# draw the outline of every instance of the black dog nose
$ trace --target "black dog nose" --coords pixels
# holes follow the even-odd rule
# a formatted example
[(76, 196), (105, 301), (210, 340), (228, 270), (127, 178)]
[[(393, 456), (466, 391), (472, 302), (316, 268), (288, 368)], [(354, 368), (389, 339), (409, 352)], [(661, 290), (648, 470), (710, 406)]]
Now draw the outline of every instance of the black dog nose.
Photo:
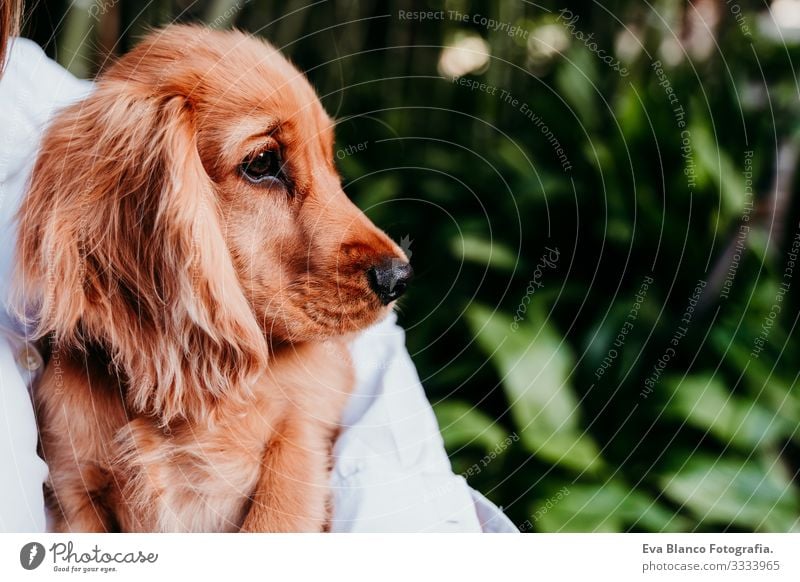
[(372, 267), (367, 270), (367, 276), (371, 287), (383, 304), (386, 305), (398, 298), (405, 292), (413, 276), (413, 270), (410, 264), (403, 259), (393, 258), (385, 259), (377, 265)]

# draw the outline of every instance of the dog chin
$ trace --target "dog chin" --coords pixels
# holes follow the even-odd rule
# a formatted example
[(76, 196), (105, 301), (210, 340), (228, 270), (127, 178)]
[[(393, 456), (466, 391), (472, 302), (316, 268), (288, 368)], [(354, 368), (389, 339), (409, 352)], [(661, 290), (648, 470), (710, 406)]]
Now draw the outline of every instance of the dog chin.
[(333, 337), (349, 335), (360, 332), (385, 319), (393, 310), (394, 302), (385, 306), (381, 305), (377, 308), (371, 306), (352, 313), (340, 313), (335, 315), (329, 312), (324, 314), (308, 306), (298, 306), (288, 312), (294, 315), (285, 314), (276, 319), (267, 317), (264, 321), (264, 335), (273, 344), (280, 344), (327, 340)]
[(352, 314), (342, 314), (337, 318), (326, 317), (322, 320), (312, 318), (313, 324), (319, 328), (318, 335), (315, 339), (327, 339), (331, 337), (356, 333), (364, 330), (386, 318), (391, 312), (395, 303), (377, 308), (368, 308)]

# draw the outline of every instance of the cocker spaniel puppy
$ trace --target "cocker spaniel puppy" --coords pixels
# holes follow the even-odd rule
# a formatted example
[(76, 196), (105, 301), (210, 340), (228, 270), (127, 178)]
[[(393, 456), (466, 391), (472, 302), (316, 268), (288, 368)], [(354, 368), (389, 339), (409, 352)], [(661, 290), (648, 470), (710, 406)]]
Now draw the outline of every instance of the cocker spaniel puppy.
[(332, 439), (354, 379), (345, 338), (385, 316), (412, 276), (403, 251), (365, 217), (344, 195), (333, 159), (333, 125), (306, 79), (271, 46), (246, 34), (175, 25), (152, 34), (103, 74), (91, 96), (59, 113), (45, 135), (19, 219), (17, 303), (49, 347), (49, 361), (35, 396), (43, 455), (50, 468), (49, 497), (59, 531), (323, 531), (327, 522)]

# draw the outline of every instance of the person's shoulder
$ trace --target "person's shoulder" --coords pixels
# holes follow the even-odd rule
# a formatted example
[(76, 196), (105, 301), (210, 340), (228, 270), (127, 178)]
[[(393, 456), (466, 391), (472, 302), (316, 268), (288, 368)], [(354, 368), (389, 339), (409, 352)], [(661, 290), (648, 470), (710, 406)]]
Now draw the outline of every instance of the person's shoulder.
[(18, 37), (10, 40), (7, 63), (0, 78), (0, 310), (5, 300), (13, 251), (13, 230), (10, 225), (22, 199), (42, 133), (56, 111), (85, 97), (91, 91), (92, 83), (79, 80), (55, 62), (48, 58), (44, 51), (33, 41)]
[(89, 81), (79, 80), (57, 63), (49, 58), (38, 44), (31, 40), (21, 37), (10, 39), (6, 66), (0, 81), (0, 97), (6, 110), (23, 108), (36, 110), (41, 109), (48, 113), (55, 107), (63, 106), (88, 94), (92, 85)]
[(67, 72), (47, 56), (43, 49), (35, 42), (29, 39), (21, 37), (16, 37), (9, 40), (6, 64), (4, 71), (2, 85), (7, 86), (16, 86), (22, 79), (26, 82), (41, 78), (42, 74), (52, 74), (60, 76)]
[(20, 58), (33, 58), (46, 57), (45, 53), (37, 43), (29, 39), (22, 37), (14, 37), (9, 40), (10, 47), (8, 60), (12, 60), (10, 56), (12, 52), (16, 53), (15, 59)]

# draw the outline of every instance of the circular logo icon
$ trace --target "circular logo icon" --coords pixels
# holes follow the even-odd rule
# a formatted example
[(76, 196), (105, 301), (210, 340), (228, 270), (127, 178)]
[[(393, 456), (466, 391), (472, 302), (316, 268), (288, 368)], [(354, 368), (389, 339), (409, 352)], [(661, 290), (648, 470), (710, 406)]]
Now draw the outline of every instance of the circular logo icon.
[(33, 570), (40, 566), (45, 557), (45, 549), (43, 545), (37, 542), (30, 542), (23, 546), (20, 552), (20, 562), (23, 568), (27, 570)]

